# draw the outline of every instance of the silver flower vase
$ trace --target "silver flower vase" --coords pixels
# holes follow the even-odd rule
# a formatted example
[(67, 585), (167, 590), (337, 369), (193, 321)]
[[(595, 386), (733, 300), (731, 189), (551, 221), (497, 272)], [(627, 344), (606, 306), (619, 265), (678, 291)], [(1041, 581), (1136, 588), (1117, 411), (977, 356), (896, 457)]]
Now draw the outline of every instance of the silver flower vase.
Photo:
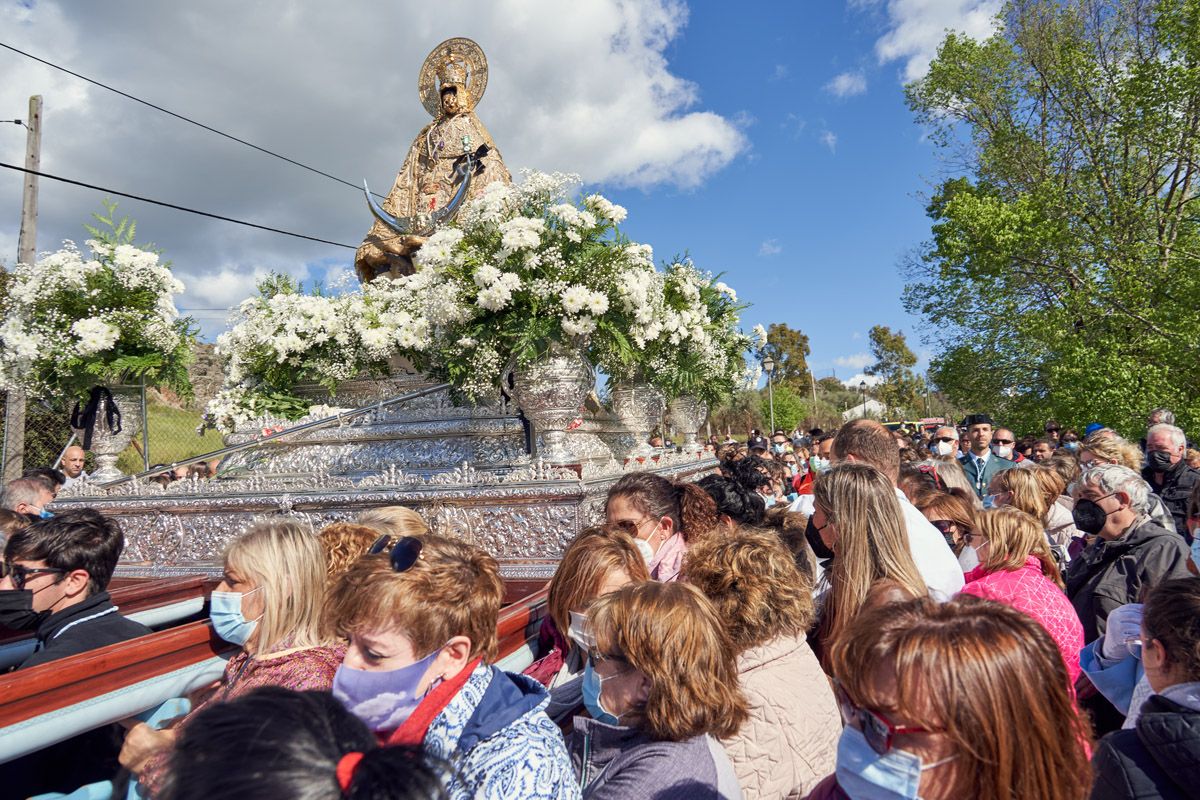
[(648, 441), (650, 431), (658, 424), (663, 410), (664, 396), (657, 388), (644, 384), (618, 384), (612, 391), (611, 396), (613, 412), (634, 441), (626, 457), (641, 460), (654, 456), (654, 451)]
[(567, 430), (580, 414), (580, 408), (595, 382), (594, 370), (579, 349), (555, 343), (551, 345), (547, 353), (530, 365), (513, 370), (513, 397), (544, 442), (538, 456), (550, 464), (579, 464), (582, 460), (567, 445)]
[(684, 441), (681, 447), (685, 453), (699, 453), (704, 449), (698, 441), (697, 436), (698, 429), (702, 425), (707, 414), (707, 408), (705, 404), (693, 396), (683, 395), (672, 400), (667, 408), (667, 419), (675, 431), (683, 433)]
[[(119, 416), (111, 414), (111, 426), (107, 405), (103, 397), (96, 410), (92, 424), (89, 449), (95, 458), (97, 467), (89, 476), (89, 482), (102, 483), (122, 478), (123, 474), (116, 466), (119, 456), (130, 444), (134, 436), (140, 432), (144, 423), (139, 387), (118, 386), (110, 388), (112, 401)], [(85, 430), (75, 429), (82, 443), (85, 438)]]

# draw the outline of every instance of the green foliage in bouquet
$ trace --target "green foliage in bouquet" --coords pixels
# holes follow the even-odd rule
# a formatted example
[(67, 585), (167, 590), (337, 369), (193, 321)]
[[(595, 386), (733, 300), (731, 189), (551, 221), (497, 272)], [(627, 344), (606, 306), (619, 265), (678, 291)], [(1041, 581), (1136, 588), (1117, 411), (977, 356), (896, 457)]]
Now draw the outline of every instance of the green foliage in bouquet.
[(167, 387), (184, 398), (193, 396), (187, 370), (197, 329), (191, 319), (179, 316), (173, 298), (184, 289), (155, 251), (133, 246), (137, 224), (126, 218), (115, 220), (116, 203), (105, 203), (104, 214), (92, 214), (99, 226), (88, 225), (90, 258), (71, 242), (31, 265), (19, 263), (9, 278), (0, 325), (0, 388), (21, 389), (39, 399), (84, 399), (95, 385), (113, 386), (140, 382)]

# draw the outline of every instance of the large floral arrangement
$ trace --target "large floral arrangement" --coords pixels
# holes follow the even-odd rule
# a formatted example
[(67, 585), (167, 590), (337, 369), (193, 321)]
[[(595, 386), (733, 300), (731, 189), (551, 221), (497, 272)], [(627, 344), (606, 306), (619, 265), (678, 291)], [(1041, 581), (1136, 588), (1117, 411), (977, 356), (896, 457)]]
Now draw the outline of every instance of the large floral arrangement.
[(293, 393), (298, 383), (318, 383), (333, 393), (340, 382), (362, 374), (385, 375), (389, 358), (398, 348), (393, 320), (384, 318), (391, 327), (370, 324), (379, 321), (379, 314), (367, 314), (362, 293), (331, 295), (319, 291), (304, 293), (295, 278), (275, 273), (258, 283), (258, 296), (243, 301), (236, 310), (233, 327), (218, 337), (216, 349), (224, 364), (224, 387), (208, 404), (201, 426), (231, 430), (244, 423), (261, 418), (298, 418), (308, 413), (310, 404)]
[(236, 327), (219, 339), (218, 348), (226, 360), (226, 388), (209, 407), (209, 423), (226, 429), (261, 416), (301, 417), (308, 407), (289, 392), (298, 380), (318, 381), (333, 390), (338, 382), (361, 372), (382, 372), (391, 356), (403, 356), (424, 373), (449, 382), (471, 401), (496, 396), (503, 373), (532, 363), (555, 342), (582, 348), (591, 362), (616, 380), (653, 381), (672, 397), (689, 392), (711, 403), (729, 392), (743, 376), (748, 339), (739, 330), (737, 296), (728, 287), (686, 262), (661, 271), (655, 268), (651, 246), (631, 242), (618, 231), (627, 211), (595, 193), (570, 202), (568, 195), (579, 179), (569, 175), (528, 173), (520, 186), (491, 183), (480, 197), (464, 206), (456, 222), (433, 233), (415, 255), (416, 272), (398, 279), (373, 281), (358, 291), (335, 297), (305, 296), (294, 286), (243, 303)]
[(0, 330), (0, 388), (25, 390), (31, 397), (47, 399), (84, 399), (93, 385), (115, 386), (145, 380), (151, 385), (165, 385), (184, 397), (192, 394), (186, 369), (194, 340), (194, 327), (190, 318), (180, 318), (173, 299), (184, 289), (157, 253), (133, 246), (135, 226), (126, 219), (114, 224), (110, 205), (107, 216), (95, 215), (106, 228), (87, 227), (95, 238), (85, 242), (90, 252), (86, 254), (70, 241), (33, 264), (18, 264), (9, 277)]
[(616, 228), (626, 215), (625, 209), (596, 194), (569, 203), (568, 191), (579, 179), (559, 174), (527, 173), (520, 187), (491, 183), (481, 197), (465, 207), (454, 225), (435, 232), (416, 254), (416, 273), (376, 288), (374, 300), (391, 314), (405, 314), (412, 324), (435, 333), (426, 347), (406, 348), (406, 354), (426, 373), (450, 381), (471, 400), (495, 395), (502, 372), (531, 363), (554, 342), (570, 342), (594, 351), (598, 343), (606, 343), (605, 351), (633, 357), (626, 331), (649, 313), (649, 298), (630, 295), (628, 286), (653, 284), (654, 269), (648, 247), (628, 242)]

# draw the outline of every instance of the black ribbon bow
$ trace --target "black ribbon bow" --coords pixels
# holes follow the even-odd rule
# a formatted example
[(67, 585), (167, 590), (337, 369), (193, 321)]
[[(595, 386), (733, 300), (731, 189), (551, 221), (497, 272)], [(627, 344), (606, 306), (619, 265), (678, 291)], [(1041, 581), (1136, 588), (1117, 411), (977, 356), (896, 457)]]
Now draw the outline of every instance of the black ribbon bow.
[(71, 416), (70, 423), (72, 427), (83, 431), (82, 447), (85, 451), (90, 449), (94, 427), (99, 413), (103, 413), (107, 426), (112, 433), (118, 433), (122, 430), (121, 423), (121, 414), (110, 390), (106, 387), (96, 386), (91, 389), (89, 400), (86, 406), (81, 411), (79, 401), (75, 403)]

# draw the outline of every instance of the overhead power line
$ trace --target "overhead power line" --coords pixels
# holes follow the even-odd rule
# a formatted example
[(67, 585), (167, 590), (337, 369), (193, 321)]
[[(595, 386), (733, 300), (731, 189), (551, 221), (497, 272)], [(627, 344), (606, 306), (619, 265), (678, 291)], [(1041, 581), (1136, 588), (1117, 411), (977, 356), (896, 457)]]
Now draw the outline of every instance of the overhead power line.
[(91, 184), (3, 162), (0, 162), (0, 167), (31, 174), (53, 180), (135, 200), (248, 227), (324, 244), (355, 250), (355, 246), (288, 231), (195, 209)]
[(265, 154), (338, 182), (357, 190), (359, 185), (343, 179), (232, 135), (133, 95), (12, 46), (0, 41), (0, 46), (18, 54), (144, 105)]

